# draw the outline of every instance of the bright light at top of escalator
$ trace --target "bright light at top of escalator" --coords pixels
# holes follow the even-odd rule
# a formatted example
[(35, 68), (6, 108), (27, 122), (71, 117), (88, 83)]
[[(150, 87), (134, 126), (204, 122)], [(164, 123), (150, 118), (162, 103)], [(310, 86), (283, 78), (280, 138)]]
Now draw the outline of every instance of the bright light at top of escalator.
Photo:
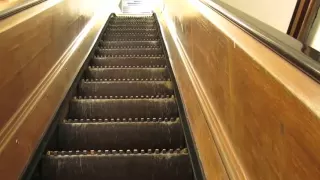
[(163, 4), (163, 0), (121, 0), (119, 6), (120, 4), (120, 8), (123, 13), (150, 13)]

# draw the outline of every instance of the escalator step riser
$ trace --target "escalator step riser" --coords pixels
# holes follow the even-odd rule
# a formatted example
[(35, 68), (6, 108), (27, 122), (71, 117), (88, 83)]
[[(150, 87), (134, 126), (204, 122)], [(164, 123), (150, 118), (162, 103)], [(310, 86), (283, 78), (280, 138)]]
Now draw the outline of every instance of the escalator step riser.
[(155, 22), (154, 20), (152, 21), (117, 21), (111, 20), (109, 25), (155, 25), (156, 20)]
[(123, 20), (130, 19), (155, 19), (155, 17), (153, 16), (131, 16), (125, 15), (127, 16), (120, 16), (112, 17), (112, 19), (118, 19), (122, 20), (123, 18)]
[(96, 57), (91, 61), (91, 65), (94, 66), (151, 66), (157, 66), (157, 65), (161, 66), (165, 66), (166, 64), (166, 59), (163, 57)]
[(151, 28), (140, 29), (138, 28), (109, 28), (108, 27), (107, 32), (114, 33), (158, 33), (158, 30), (154, 28), (153, 29)]
[(166, 68), (88, 68), (85, 74), (86, 79), (105, 79), (110, 80), (108, 79), (117, 80), (133, 80), (131, 79), (138, 80), (168, 80), (170, 77), (168, 72)]
[(138, 38), (140, 39), (134, 38), (130, 38), (114, 37), (109, 37), (105, 39), (102, 40), (107, 41), (121, 41), (119, 42), (123, 41), (127, 41), (125, 42), (130, 41), (158, 41), (161, 39), (155, 38)]
[(69, 111), (69, 118), (73, 119), (90, 118), (97, 118), (95, 119), (104, 118), (111, 118), (115, 117), (122, 118), (157, 117), (178, 117), (178, 111), (176, 103), (174, 98), (165, 98), (161, 99), (73, 99), (70, 104)]
[(104, 37), (117, 37), (132, 38), (136, 37), (143, 38), (151, 38), (158, 37), (158, 33), (135, 33), (129, 32), (125, 33), (121, 32), (120, 33), (116, 32), (110, 33), (112, 32), (108, 32), (104, 34)]
[(100, 45), (99, 48), (100, 50), (109, 49), (113, 50), (118, 49), (124, 49), (128, 50), (135, 49), (152, 49), (150, 50), (155, 49), (161, 49), (161, 47), (159, 46), (104, 46)]
[(109, 46), (114, 46), (112, 47), (117, 46), (160, 46), (160, 42), (158, 41), (101, 41), (100, 44), (100, 46), (108, 47)]
[(134, 48), (126, 49), (128, 48), (116, 49), (102, 49), (100, 48), (96, 50), (96, 54), (99, 55), (138, 55), (142, 56), (147, 55), (163, 55), (164, 53), (162, 48)]
[(127, 40), (125, 39), (137, 41), (141, 40), (150, 39), (158, 39), (158, 35), (156, 34), (146, 34), (132, 35), (128, 34), (124, 35), (113, 34), (103, 35), (103, 40), (108, 41), (106, 40), (111, 40), (116, 39), (114, 40), (120, 39)]
[(111, 28), (125, 28), (123, 27), (128, 28), (150, 28), (154, 29), (158, 27), (154, 24), (109, 24), (108, 27)]
[(42, 165), (43, 179), (48, 180), (68, 180), (72, 179), (81, 180), (86, 180), (90, 179), (97, 180), (103, 180), (107, 179), (114, 180), (129, 180), (127, 179), (136, 180), (175, 180), (179, 179), (188, 180), (192, 180), (193, 176), (191, 166), (188, 155), (185, 153), (178, 154), (172, 153), (174, 154), (133, 154), (129, 155), (125, 154), (112, 155), (70, 155), (46, 156), (43, 158)]
[(64, 123), (60, 125), (59, 132), (59, 145), (62, 150), (84, 150), (89, 148), (94, 149), (129, 149), (133, 147), (139, 149), (145, 149), (152, 148), (150, 149), (164, 148), (168, 149), (173, 148), (183, 148), (184, 144), (184, 138), (180, 122), (177, 120), (173, 122), (118, 122), (96, 123)]
[(128, 23), (143, 24), (151, 24), (156, 23), (156, 20), (154, 19), (112, 19), (111, 18), (110, 23), (114, 24), (119, 23)]
[(122, 96), (125, 98), (132, 96), (137, 96), (141, 97), (142, 96), (173, 95), (173, 84), (169, 81), (112, 81), (92, 82), (88, 82), (82, 81), (79, 86), (78, 93), (81, 96)]
[(142, 17), (134, 16), (124, 16), (126, 17), (122, 16), (123, 17), (118, 16), (116, 17), (111, 18), (111, 20), (120, 20), (124, 21), (129, 20), (155, 20), (156, 18), (152, 16), (140, 16)]
[(108, 32), (104, 33), (104, 36), (158, 36), (158, 33), (146, 32), (148, 33), (144, 32), (140, 33), (134, 32)]

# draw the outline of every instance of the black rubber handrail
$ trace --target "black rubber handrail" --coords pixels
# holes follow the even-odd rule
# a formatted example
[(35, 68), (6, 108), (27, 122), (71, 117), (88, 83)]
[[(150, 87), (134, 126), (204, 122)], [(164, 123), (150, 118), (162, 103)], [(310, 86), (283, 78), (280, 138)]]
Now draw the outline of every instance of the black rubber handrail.
[(2, 11), (0, 11), (0, 20), (4, 19), (15, 14), (27, 9), (36, 5), (42, 2), (47, 1), (45, 0), (31, 0), (27, 1), (24, 1), (14, 6), (9, 8)]
[(264, 44), (276, 53), (283, 57), (289, 62), (319, 83), (320, 83), (320, 53), (307, 45), (306, 45), (284, 33), (283, 33), (268, 25), (238, 10), (220, 1), (212, 0), (198, 0), (205, 5), (221, 15), (245, 31), (250, 35)]

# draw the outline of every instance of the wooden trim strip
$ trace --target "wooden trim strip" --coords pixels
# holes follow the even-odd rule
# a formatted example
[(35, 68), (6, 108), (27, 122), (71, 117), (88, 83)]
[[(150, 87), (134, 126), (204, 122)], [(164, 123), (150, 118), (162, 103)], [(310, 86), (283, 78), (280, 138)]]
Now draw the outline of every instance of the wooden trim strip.
[(57, 109), (60, 103), (67, 92), (83, 63), (90, 51), (104, 24), (107, 20), (110, 13), (106, 12), (104, 13), (97, 13), (87, 24), (50, 71), (43, 79), (15, 114), (10, 119), (0, 133), (0, 173), (4, 179), (17, 179), (22, 172), (25, 166), (28, 162), (33, 152), (39, 143), (39, 141), (51, 122), (52, 117)]

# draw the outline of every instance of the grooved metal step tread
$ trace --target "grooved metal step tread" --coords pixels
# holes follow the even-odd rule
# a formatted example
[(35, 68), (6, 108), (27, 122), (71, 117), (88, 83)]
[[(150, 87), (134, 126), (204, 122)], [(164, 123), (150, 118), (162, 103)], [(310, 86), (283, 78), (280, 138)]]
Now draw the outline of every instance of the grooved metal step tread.
[(142, 95), (138, 96), (138, 95), (135, 96), (131, 95), (125, 96), (121, 95), (107, 96), (96, 96), (98, 95), (90, 96), (92, 95), (86, 96), (82, 96), (78, 95), (80, 96), (74, 96), (74, 99), (132, 99), (130, 100), (137, 99), (153, 99), (170, 98), (174, 98), (174, 95)]
[(156, 23), (156, 19), (155, 18), (151, 19), (142, 18), (128, 19), (119, 19), (113, 18), (115, 19), (110, 19), (109, 23), (129, 23), (127, 24), (134, 23)]
[(116, 16), (111, 18), (114, 19), (155, 19), (155, 17), (153, 16), (146, 16), (148, 15), (140, 16), (134, 16), (126, 15), (124, 16)]
[(130, 37), (107, 37), (102, 40), (107, 41), (157, 41), (161, 40), (159, 38), (155, 38), (151, 37), (150, 38), (146, 37), (130, 38), (132, 37), (128, 38)]
[(173, 95), (173, 86), (171, 81), (98, 81), (90, 82), (82, 81), (79, 86), (78, 90), (78, 94), (82, 96), (124, 96), (124, 98), (128, 98), (131, 96), (142, 96)]
[(48, 152), (49, 155), (44, 156), (42, 160), (42, 169), (43, 179), (50, 180), (71, 180), (69, 179), (86, 180), (90, 179), (99, 180), (103, 180), (107, 179), (114, 180), (126, 180), (130, 179), (135, 180), (175, 180), (179, 179), (188, 180), (193, 180), (193, 175), (189, 157), (186, 150), (178, 151), (168, 150), (171, 152), (156, 152), (152, 150), (140, 151), (136, 150), (130, 151), (131, 150), (124, 151), (121, 150), (117, 151), (103, 151), (69, 152), (62, 153), (60, 152)]
[(119, 39), (127, 41), (127, 39), (130, 40), (147, 40), (149, 39), (154, 40), (158, 40), (159, 38), (158, 39), (158, 34), (154, 33), (153, 34), (149, 33), (137, 34), (125, 34), (121, 35), (121, 34), (110, 33), (108, 34), (103, 35), (103, 40), (117, 40)]
[(97, 119), (64, 119), (63, 122), (66, 123), (99, 123), (116, 122), (120, 123), (123, 122), (133, 122), (131, 123), (140, 122), (173, 122), (177, 120), (177, 117), (169, 117), (171, 118), (165, 117), (158, 117), (138, 118), (122, 118), (115, 117), (111, 118), (107, 118), (101, 119), (103, 118)]
[(138, 54), (122, 55), (102, 55), (96, 54), (95, 56), (99, 58), (110, 57), (164, 57), (163, 53), (162, 55), (160, 54), (152, 54), (142, 55)]
[(151, 24), (156, 23), (156, 20), (152, 19), (121, 19), (123, 20), (119, 19), (114, 19), (110, 20), (110, 23), (113, 24), (121, 24), (125, 23), (130, 24)]
[(125, 21), (121, 20), (123, 21), (119, 20), (112, 20), (108, 23), (110, 23), (110, 25), (124, 25), (122, 24), (128, 25), (132, 24), (139, 25), (155, 25), (155, 22), (157, 21), (153, 20), (128, 20)]
[(174, 98), (163, 98), (161, 99), (75, 99), (71, 100), (69, 110), (68, 118), (79, 118), (77, 119), (85, 118), (97, 118), (95, 119), (104, 118), (118, 117), (121, 118), (134, 118), (145, 117), (143, 118), (152, 117), (178, 117), (178, 111), (176, 103)]
[(139, 33), (137, 32), (108, 32), (104, 33), (104, 35), (117, 36), (130, 36), (128, 35), (134, 36), (138, 36), (142, 35), (149, 36), (158, 35), (157, 33), (153, 33), (147, 32), (148, 33), (144, 32)]
[(128, 28), (124, 27), (122, 28), (107, 28), (107, 32), (114, 33), (114, 32), (119, 33), (133, 33), (137, 32), (138, 33), (158, 33), (158, 30), (155, 28)]
[(140, 46), (142, 45), (138, 46), (127, 46), (129, 45), (125, 46), (104, 46), (100, 45), (99, 48), (100, 49), (140, 49), (138, 48), (143, 49), (158, 49), (162, 47), (159, 46)]
[(134, 24), (132, 23), (128, 24), (124, 23), (122, 24), (109, 24), (109, 26), (107, 27), (118, 28), (124, 27), (129, 28), (133, 28), (131, 27), (140, 28), (157, 28), (157, 25), (155, 23), (151, 24)]
[(88, 68), (85, 73), (85, 77), (88, 79), (114, 79), (119, 80), (117, 79), (124, 80), (130, 79), (141, 80), (151, 79), (162, 80), (166, 80), (170, 78), (169, 74), (166, 68)]
[[(184, 148), (184, 136), (181, 127), (180, 120), (175, 121), (150, 122), (103, 122), (97, 123), (93, 122), (77, 123), (61, 123), (59, 130), (59, 147), (63, 150), (82, 150), (89, 147), (92, 149), (129, 149), (133, 147), (140, 149), (145, 149), (150, 148), (154, 149), (159, 148)], [(154, 138), (157, 138), (156, 142)]]
[(138, 66), (132, 65), (128, 65), (130, 66), (124, 65), (115, 65), (111, 66), (89, 66), (89, 68), (166, 68), (166, 66), (160, 65), (140, 65), (142, 66), (136, 65)]
[(134, 41), (102, 41), (100, 42), (100, 46), (160, 46), (160, 42), (156, 40), (157, 41), (142, 41), (136, 40)]
[(163, 50), (162, 48), (124, 48), (114, 49), (116, 48), (106, 49), (99, 48), (96, 50), (96, 54), (99, 55), (138, 55), (142, 56), (147, 55), (164, 55)]
[(166, 64), (166, 58), (164, 57), (94, 57), (91, 62), (91, 65), (96, 66), (148, 66), (150, 65), (155, 66), (153, 65), (165, 66)]

